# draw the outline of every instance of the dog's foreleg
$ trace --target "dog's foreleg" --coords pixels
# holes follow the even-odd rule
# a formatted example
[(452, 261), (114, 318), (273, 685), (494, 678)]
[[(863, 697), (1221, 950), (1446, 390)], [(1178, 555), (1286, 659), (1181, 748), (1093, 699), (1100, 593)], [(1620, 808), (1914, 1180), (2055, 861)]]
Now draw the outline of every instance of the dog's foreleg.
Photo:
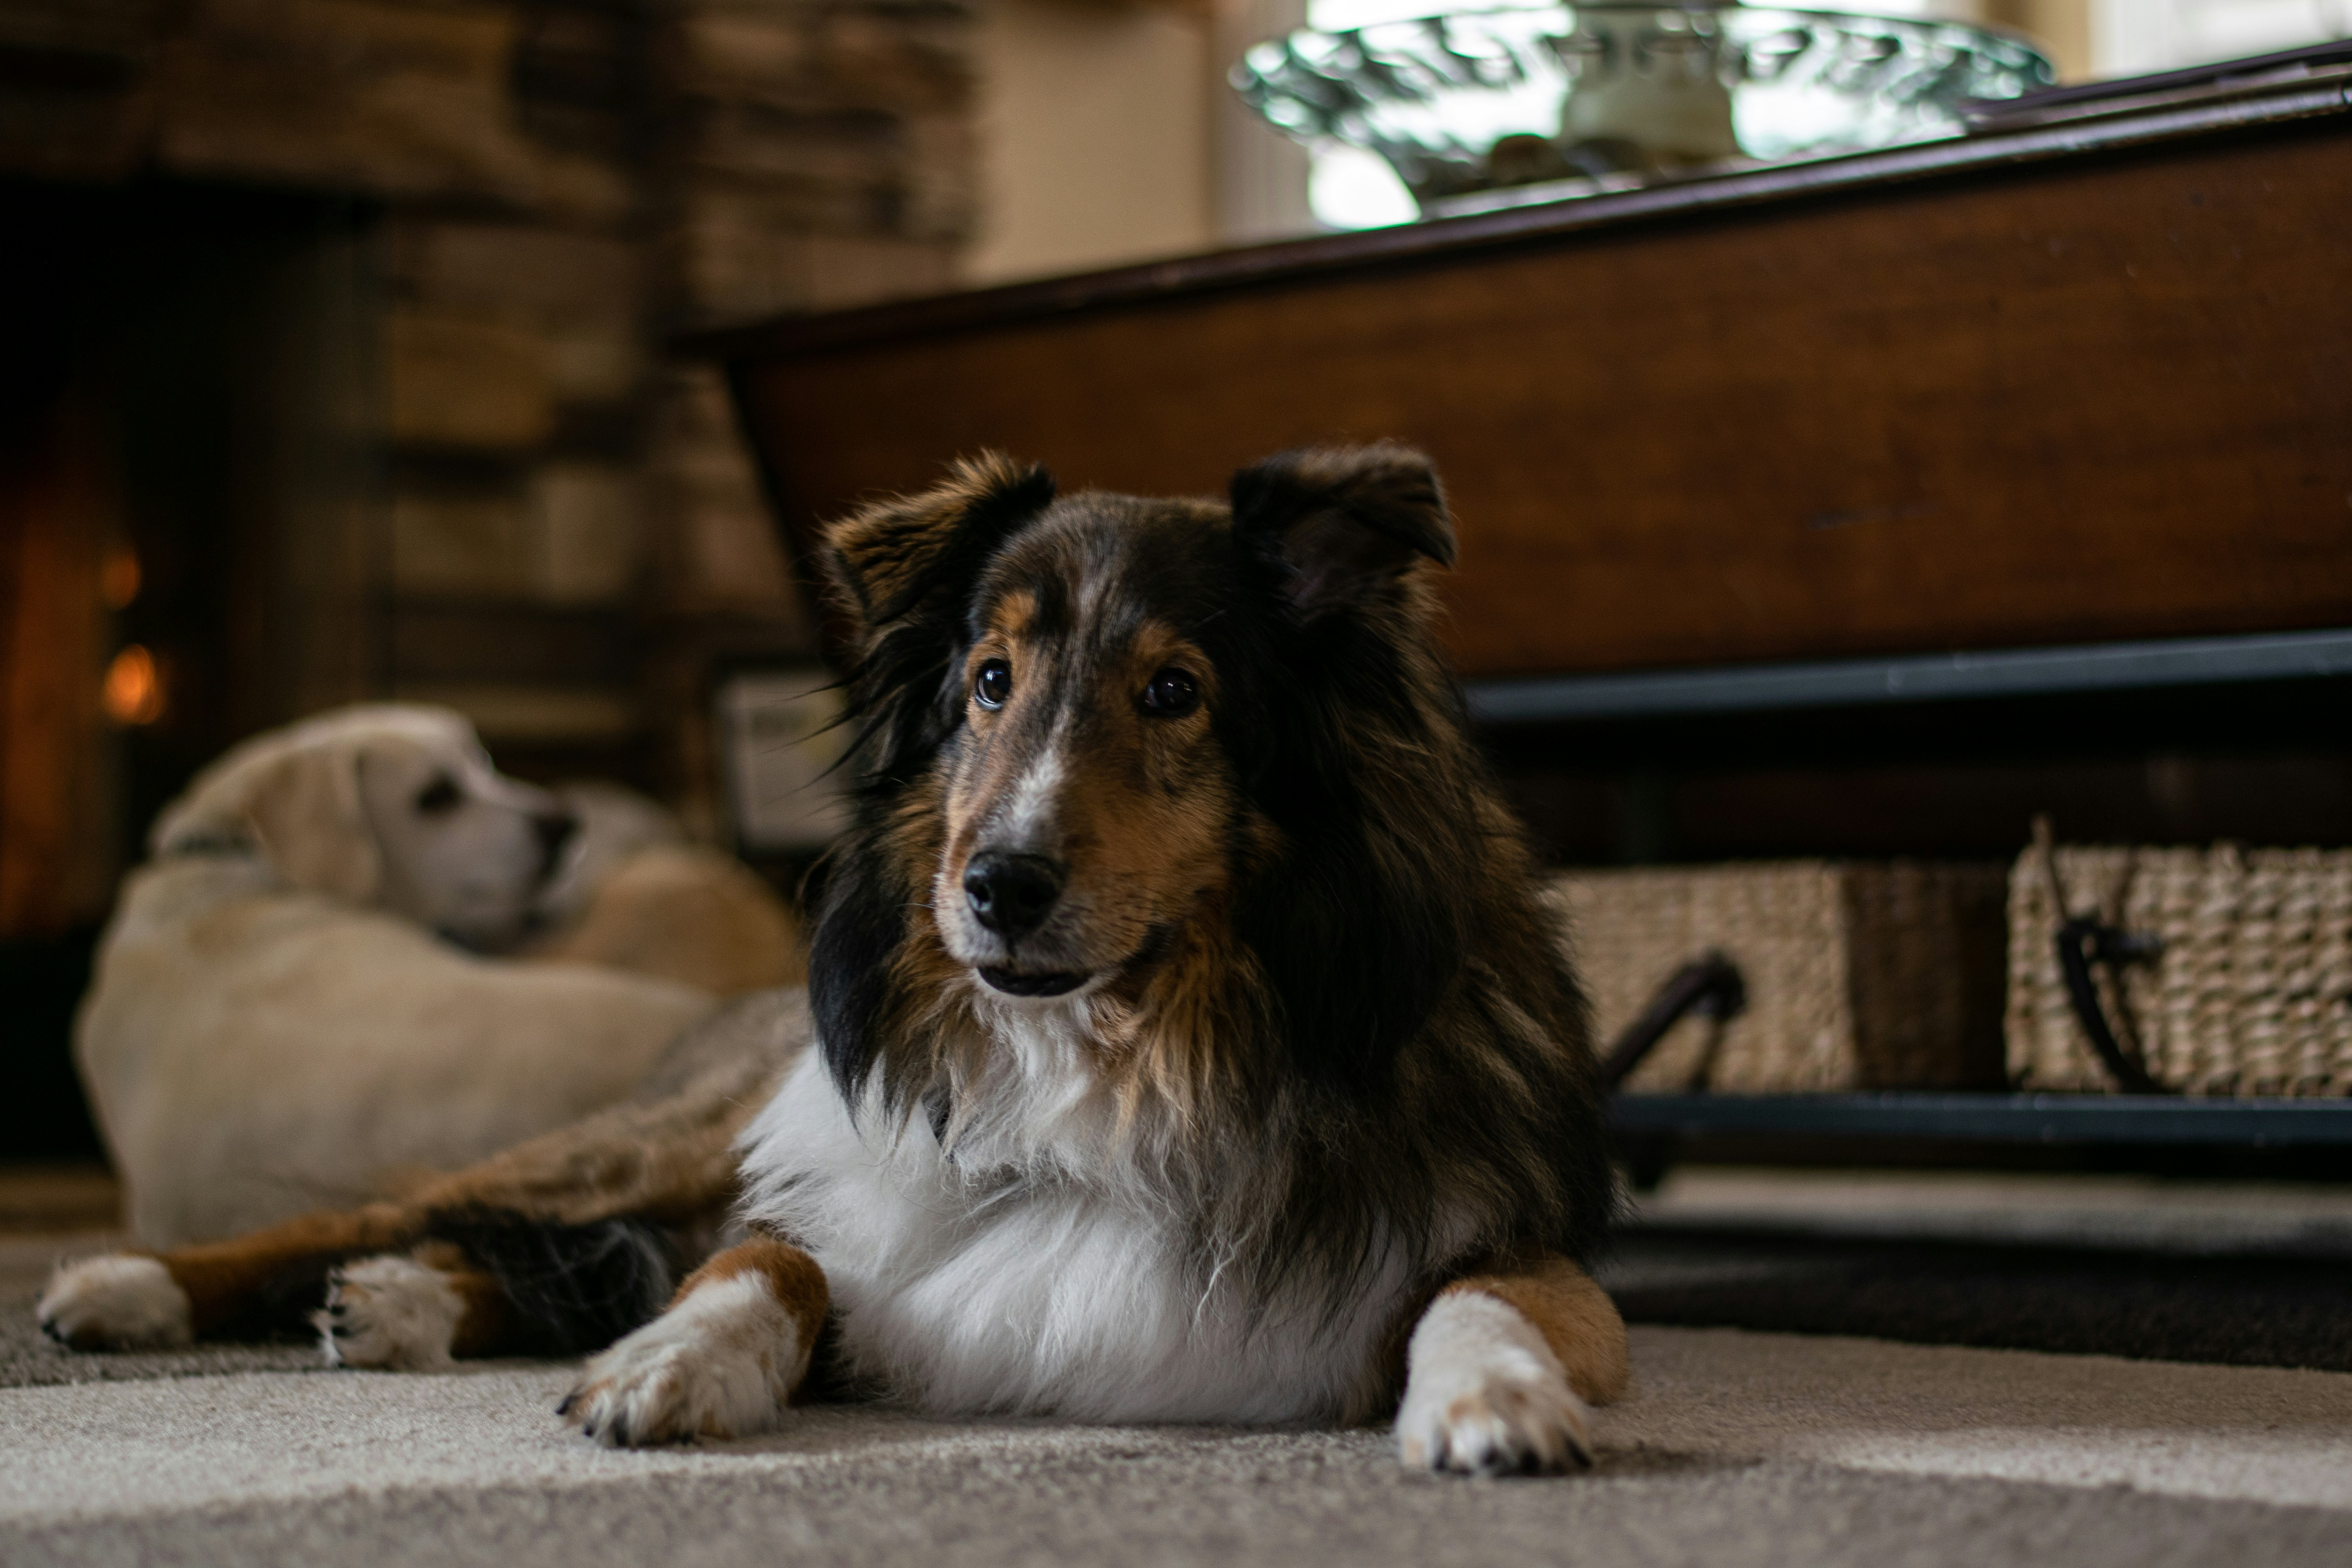
[(828, 1308), (828, 1289), (821, 1268), (800, 1248), (762, 1237), (718, 1255), (685, 1281), (666, 1313), (593, 1358), (557, 1413), (580, 1423), (584, 1434), (621, 1446), (642, 1446), (706, 1436), (740, 1436), (772, 1429), (804, 1376)]
[(462, 1248), (447, 1242), (429, 1242), (407, 1255), (381, 1255), (337, 1268), (329, 1277), (325, 1304), (311, 1319), (331, 1365), (428, 1372), (447, 1367), (455, 1358), (495, 1355), (520, 1348), (517, 1313), (497, 1277), (471, 1263)]
[(1590, 1407), (1621, 1397), (1630, 1376), (1626, 1336), (1614, 1305), (1583, 1269), (1563, 1258), (1525, 1258), (1455, 1281), (1441, 1291), (1422, 1316), (1409, 1342), (1406, 1390), (1396, 1425), (1401, 1458), (1407, 1466), (1468, 1473), (1549, 1472), (1591, 1462)]
[[(302, 1311), (277, 1299), (287, 1281), (305, 1277), (315, 1286), (333, 1261), (352, 1254), (408, 1246), (422, 1233), (422, 1217), (396, 1205), (375, 1205), (359, 1210), (310, 1214), (234, 1239), (172, 1249), (160, 1254), (114, 1254), (66, 1265), (56, 1273), (36, 1310), (44, 1332), (77, 1350), (152, 1348), (238, 1333), (257, 1332), (299, 1323)], [(275, 1321), (282, 1310), (292, 1311), (292, 1323)]]
[(187, 1345), (194, 1338), (193, 1315), (188, 1296), (160, 1258), (150, 1255), (111, 1254), (58, 1266), (37, 1305), (37, 1324), (47, 1336), (77, 1351), (158, 1349)]

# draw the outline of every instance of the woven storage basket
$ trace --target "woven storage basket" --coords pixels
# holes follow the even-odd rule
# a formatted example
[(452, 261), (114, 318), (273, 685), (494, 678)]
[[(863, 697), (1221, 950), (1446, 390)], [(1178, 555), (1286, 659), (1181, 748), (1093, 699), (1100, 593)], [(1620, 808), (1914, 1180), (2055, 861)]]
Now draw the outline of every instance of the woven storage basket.
[[(2105, 924), (2160, 940), (2162, 952), (2150, 962), (2094, 968), (2102, 1007), (2140, 1045), (2140, 1063), (2163, 1088), (2194, 1095), (2352, 1095), (2352, 851), (2244, 849), (2225, 844), (2212, 848), (2059, 847), (2055, 866), (2072, 915), (2094, 914)], [(2095, 1054), (2070, 1005), (2054, 944), (2061, 923), (2043, 853), (2038, 847), (2021, 857), (2011, 879), (2007, 1051), (2011, 1079), (2021, 1089), (2113, 1091), (2117, 1085)]]
[(1706, 868), (1580, 872), (1556, 879), (1551, 892), (1567, 918), (1571, 954), (1593, 1004), (1597, 1040), (1603, 1050), (1680, 967), (1709, 948), (1721, 950), (1741, 970), (1748, 1007), (1728, 1021), (1685, 1016), (1643, 1058), (1622, 1087), (1649, 1091), (1804, 1092), (1873, 1089), (1993, 1087), (2000, 1082), (2000, 992), (2006, 873), (1996, 866), (1800, 861)]

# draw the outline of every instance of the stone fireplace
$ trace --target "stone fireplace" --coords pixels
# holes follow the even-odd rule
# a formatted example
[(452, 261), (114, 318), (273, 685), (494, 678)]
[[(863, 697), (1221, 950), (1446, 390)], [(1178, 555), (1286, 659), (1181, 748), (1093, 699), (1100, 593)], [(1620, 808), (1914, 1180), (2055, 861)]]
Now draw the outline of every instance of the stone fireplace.
[(664, 353), (678, 331), (783, 310), (839, 306), (947, 287), (971, 220), (969, 13), (949, 0), (4, 0), (0, 7), (0, 597), (6, 677), (0, 688), (0, 934), (70, 1002), (74, 965), (148, 816), (199, 762), (243, 733), (342, 700), (392, 697), (446, 702), (472, 715), (503, 763), (530, 776), (614, 775), (662, 794), (703, 832), (720, 830), (709, 727), (713, 672), (737, 662), (807, 655), (812, 638), (719, 378)]

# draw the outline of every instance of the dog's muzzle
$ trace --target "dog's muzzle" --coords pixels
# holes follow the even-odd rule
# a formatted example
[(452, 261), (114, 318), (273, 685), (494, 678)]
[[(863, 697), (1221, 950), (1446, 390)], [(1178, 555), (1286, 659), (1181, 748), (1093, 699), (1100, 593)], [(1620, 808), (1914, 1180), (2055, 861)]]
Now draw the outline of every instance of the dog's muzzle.
[[(971, 858), (963, 879), (964, 896), (971, 917), (1011, 949), (1044, 923), (1060, 900), (1067, 876), (1062, 865), (1041, 855), (987, 851)], [(983, 981), (1000, 993), (1024, 997), (1048, 997), (1066, 994), (1086, 982), (1087, 973), (1068, 972), (1025, 973), (1000, 965), (982, 965), (976, 970)]]

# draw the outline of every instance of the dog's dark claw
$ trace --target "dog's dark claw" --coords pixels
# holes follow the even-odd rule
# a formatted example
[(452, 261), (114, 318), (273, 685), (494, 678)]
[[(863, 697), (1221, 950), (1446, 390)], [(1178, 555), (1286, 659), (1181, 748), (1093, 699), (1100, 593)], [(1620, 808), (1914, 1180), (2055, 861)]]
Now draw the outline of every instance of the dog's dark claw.
[(577, 1390), (566, 1394), (555, 1408), (554, 1413), (560, 1417), (569, 1415), (579, 1397)]

